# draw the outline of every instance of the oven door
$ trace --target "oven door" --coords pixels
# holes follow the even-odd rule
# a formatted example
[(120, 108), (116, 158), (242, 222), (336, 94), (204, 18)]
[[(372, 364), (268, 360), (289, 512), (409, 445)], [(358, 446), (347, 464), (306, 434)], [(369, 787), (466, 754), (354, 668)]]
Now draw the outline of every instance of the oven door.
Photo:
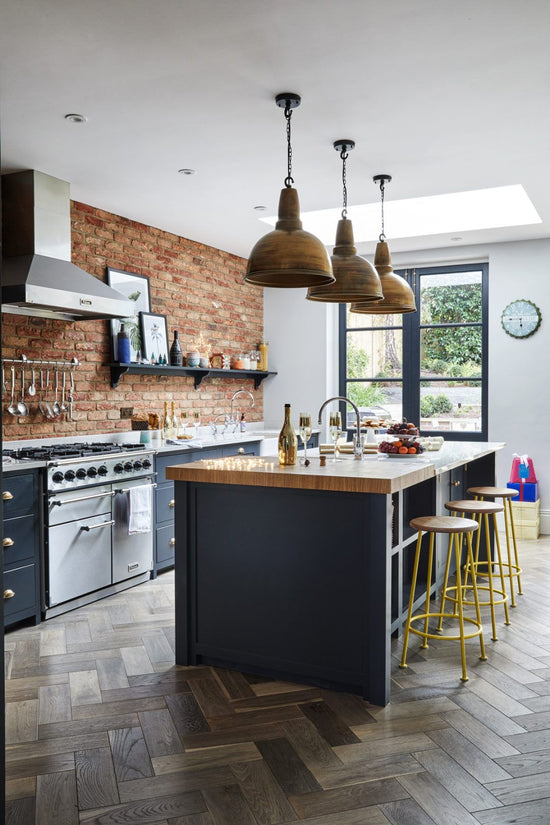
[(47, 601), (49, 608), (111, 584), (111, 510), (112, 488), (108, 484), (89, 491), (77, 490), (50, 497), (48, 505), (49, 513), (47, 568)]
[[(133, 481), (124, 480), (123, 487), (114, 487), (114, 494), (112, 502), (112, 547), (113, 583), (119, 582), (151, 570), (153, 566), (153, 490), (156, 485), (148, 478), (143, 478)], [(129, 491), (132, 487), (145, 491), (149, 499), (147, 525), (141, 525), (146, 531), (129, 534), (130, 504)]]

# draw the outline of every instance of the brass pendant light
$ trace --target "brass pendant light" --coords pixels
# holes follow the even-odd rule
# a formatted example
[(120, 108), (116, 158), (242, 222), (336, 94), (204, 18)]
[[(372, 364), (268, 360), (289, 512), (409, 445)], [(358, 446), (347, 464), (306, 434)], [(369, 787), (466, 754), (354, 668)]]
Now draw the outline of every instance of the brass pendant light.
[(380, 277), (384, 297), (382, 301), (375, 303), (358, 302), (351, 305), (350, 311), (354, 313), (369, 314), (403, 314), (417, 311), (414, 294), (411, 288), (405, 279), (394, 272), (392, 266), (390, 253), (384, 232), (384, 198), (385, 184), (391, 181), (391, 175), (376, 175), (372, 180), (380, 185), (381, 199), (382, 230), (377, 244), (374, 261), (374, 266)]
[(355, 146), (355, 142), (350, 139), (335, 141), (333, 147), (339, 152), (342, 163), (343, 207), (336, 233), (336, 242), (331, 259), (335, 280), (332, 284), (310, 287), (306, 296), (308, 300), (323, 302), (341, 303), (362, 302), (380, 302), (383, 296), (380, 279), (376, 270), (366, 259), (358, 255), (354, 242), (352, 222), (347, 216), (347, 193), (346, 162), (349, 153)]
[(300, 105), (301, 99), (299, 95), (285, 92), (277, 95), (275, 99), (277, 106), (284, 109), (286, 123), (288, 172), (285, 182), (285, 187), (280, 194), (278, 217), (275, 229), (260, 239), (253, 248), (248, 261), (245, 282), (263, 287), (290, 288), (309, 287), (332, 283), (334, 278), (329, 257), (324, 244), (312, 234), (303, 230), (297, 190), (293, 188), (292, 168), (291, 121), (292, 110)]

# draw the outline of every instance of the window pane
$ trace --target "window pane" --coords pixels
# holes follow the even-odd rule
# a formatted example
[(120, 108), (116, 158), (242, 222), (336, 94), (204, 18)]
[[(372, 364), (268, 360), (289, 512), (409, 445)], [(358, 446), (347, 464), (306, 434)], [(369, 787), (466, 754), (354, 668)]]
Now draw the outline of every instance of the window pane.
[[(402, 386), (400, 382), (390, 383), (364, 381), (366, 382), (347, 382), (347, 397), (356, 403), (362, 415), (370, 416), (371, 412), (375, 416), (397, 420), (402, 420)], [(355, 411), (347, 409), (347, 427), (355, 422)]]
[(421, 430), (481, 431), (481, 412), (482, 390), (480, 381), (461, 382), (445, 381), (432, 382), (422, 381), (420, 392), (421, 399), (420, 404), (421, 411), (420, 424)]
[(420, 366), (422, 378), (434, 376), (447, 376), (453, 378), (464, 377), (468, 378), (481, 377), (482, 363), (482, 328), (477, 326), (465, 326), (463, 327), (444, 327), (421, 329), (420, 334)]
[(347, 333), (347, 378), (400, 378), (402, 374), (402, 329), (388, 329), (375, 331), (353, 331)]
[(471, 272), (445, 273), (421, 276), (421, 324), (482, 322), (482, 271), (473, 271)]
[(348, 305), (347, 318), (347, 326), (350, 328), (361, 328), (402, 327), (402, 315), (397, 314), (383, 315), (375, 315), (351, 313)]

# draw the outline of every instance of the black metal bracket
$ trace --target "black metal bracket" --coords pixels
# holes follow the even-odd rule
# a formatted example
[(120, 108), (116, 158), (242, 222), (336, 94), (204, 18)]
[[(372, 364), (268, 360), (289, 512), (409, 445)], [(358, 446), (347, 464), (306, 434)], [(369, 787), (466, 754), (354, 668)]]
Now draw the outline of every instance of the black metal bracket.
[(192, 376), (194, 380), (194, 389), (199, 389), (204, 379), (208, 377), (236, 378), (238, 377), (254, 379), (254, 389), (258, 389), (264, 379), (271, 375), (276, 375), (276, 372), (249, 370), (178, 367), (162, 365), (114, 362), (108, 365), (110, 369), (112, 388), (117, 388), (121, 377), (125, 374), (137, 375), (144, 374), (156, 375), (165, 378), (176, 376)]

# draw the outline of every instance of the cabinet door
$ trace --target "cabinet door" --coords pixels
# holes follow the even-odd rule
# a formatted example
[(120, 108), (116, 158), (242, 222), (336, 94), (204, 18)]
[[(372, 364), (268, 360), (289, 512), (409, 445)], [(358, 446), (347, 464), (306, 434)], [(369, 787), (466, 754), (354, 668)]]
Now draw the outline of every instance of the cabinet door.
[(156, 561), (157, 569), (161, 569), (174, 564), (174, 551), (175, 547), (174, 528), (173, 524), (157, 528), (156, 533)]
[(188, 450), (178, 453), (174, 453), (167, 455), (161, 455), (156, 457), (155, 464), (155, 469), (157, 473), (157, 483), (161, 484), (165, 482), (170, 482), (171, 480), (166, 478), (166, 467), (173, 466), (194, 461), (202, 457), (202, 451), (192, 450)]
[(35, 511), (36, 505), (38, 486), (38, 476), (37, 472), (30, 472), (16, 475), (17, 474), (8, 473), (4, 474), (2, 481), (3, 517), (6, 519), (24, 515), (31, 514)]
[(20, 562), (25, 559), (35, 559), (38, 547), (38, 530), (37, 517), (34, 515), (28, 515), (17, 518), (5, 519), (3, 525), (3, 552), (4, 564), (6, 567)]
[(447, 491), (448, 495), (447, 501), (466, 499), (466, 492), (464, 488), (464, 472), (463, 467), (457, 467), (459, 468), (452, 469), (449, 474), (448, 487)]
[(260, 442), (252, 442), (239, 445), (233, 445), (222, 448), (222, 457), (247, 455), (254, 456), (258, 456), (260, 453)]
[(4, 611), (5, 623), (8, 624), (35, 615), (36, 607), (36, 567), (33, 563), (16, 568), (4, 571)]
[(174, 518), (175, 499), (174, 496), (174, 484), (166, 484), (161, 487), (159, 486), (156, 491), (156, 520), (157, 524), (169, 521), (173, 522)]

